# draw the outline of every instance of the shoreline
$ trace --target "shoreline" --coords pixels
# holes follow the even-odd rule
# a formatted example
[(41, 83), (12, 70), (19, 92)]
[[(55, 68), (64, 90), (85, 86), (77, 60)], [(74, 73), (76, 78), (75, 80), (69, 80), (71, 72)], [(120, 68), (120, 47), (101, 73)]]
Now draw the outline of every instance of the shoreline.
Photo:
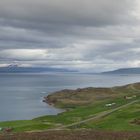
[[(83, 96), (81, 100), (83, 101), (83, 106), (84, 104), (84, 100), (86, 105), (86, 100), (83, 99), (86, 94), (88, 93), (92, 95), (93, 94), (97, 100), (101, 98), (105, 99), (106, 98), (110, 96), (111, 97), (115, 95), (113, 94), (117, 94), (116, 93), (114, 89), (121, 88), (119, 89), (124, 88), (133, 88), (131, 89), (135, 90), (135, 85), (140, 85), (140, 82), (136, 82), (138, 83), (132, 83), (120, 86), (106, 87), (89, 87), (73, 89), (64, 89), (53, 92), (44, 97), (42, 101), (46, 103), (51, 106), (62, 109), (66, 108), (64, 107), (60, 106), (62, 105), (57, 104), (65, 101), (63, 100), (68, 100), (70, 97), (72, 101), (80, 100), (77, 98), (80, 98), (80, 94), (81, 95)], [(74, 96), (79, 96), (79, 97), (74, 99), (73, 100)], [(87, 99), (90, 100), (90, 98)], [(66, 102), (65, 104), (67, 104)]]
[[(140, 83), (136, 83), (123, 86), (110, 88), (95, 88), (91, 87), (85, 88), (79, 88), (75, 90), (71, 90), (66, 89), (51, 93), (47, 96), (45, 96), (43, 101), (49, 105), (64, 110), (56, 115), (42, 115), (38, 117), (34, 118), (30, 120), (22, 120), (8, 121), (0, 122), (0, 127), (4, 127), (6, 128), (11, 127), (15, 129), (14, 132), (40, 131), (47, 130), (61, 129), (68, 128), (73, 130), (73, 126), (79, 129), (85, 128), (86, 129), (95, 129), (106, 130), (110, 129), (110, 131), (130, 131), (132, 132), (140, 130), (140, 128), (138, 115), (130, 116), (130, 109), (132, 114), (135, 110), (137, 115), (139, 113), (140, 91)], [(120, 115), (120, 108), (123, 122), (124, 121), (123, 125), (118, 116)], [(114, 122), (118, 123), (112, 128), (110, 122)], [(98, 123), (97, 119), (103, 123)], [(127, 121), (123, 120), (127, 119)], [(134, 109), (139, 108), (136, 110)]]

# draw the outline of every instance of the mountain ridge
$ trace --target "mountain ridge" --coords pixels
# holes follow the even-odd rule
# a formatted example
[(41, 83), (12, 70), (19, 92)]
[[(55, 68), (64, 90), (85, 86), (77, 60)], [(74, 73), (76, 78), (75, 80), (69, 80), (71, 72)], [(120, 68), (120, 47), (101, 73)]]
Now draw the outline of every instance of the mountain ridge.
[(102, 74), (140, 74), (140, 67), (135, 67), (133, 68), (122, 68), (115, 70), (102, 72)]
[(26, 67), (15, 65), (7, 65), (9, 66), (1, 67), (0, 68), (0, 73), (34, 73), (49, 72), (78, 72), (76, 71), (63, 68), (59, 68), (45, 67), (31, 67), (33, 66), (29, 67), (30, 66)]

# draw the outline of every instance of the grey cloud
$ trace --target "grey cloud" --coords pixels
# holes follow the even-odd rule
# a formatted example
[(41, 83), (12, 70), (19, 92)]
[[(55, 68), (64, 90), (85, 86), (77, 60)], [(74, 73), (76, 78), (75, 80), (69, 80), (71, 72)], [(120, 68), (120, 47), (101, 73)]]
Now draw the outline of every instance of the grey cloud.
[[(66, 0), (19, 0), (5, 0), (0, 2), (0, 40), (2, 41), (1, 48), (12, 48), (10, 47), (20, 48), (24, 47), (29, 48), (48, 48), (50, 47), (59, 48), (67, 46), (67, 44), (71, 44), (80, 38), (91, 38), (93, 37), (99, 39), (98, 36), (103, 36), (102, 33), (104, 31), (99, 31), (98, 28), (107, 26), (112, 25), (119, 25), (129, 23), (128, 20), (134, 21), (132, 19), (131, 13), (136, 2), (129, 0), (121, 0), (121, 3), (117, 0), (81, 0), (70, 0), (72, 1)], [(92, 34), (90, 30), (91, 29), (87, 30), (88, 27), (95, 28)], [(99, 35), (98, 32), (101, 32)]]
[(66, 0), (37, 0), (26, 0), (22, 1), (16, 0), (6, 0), (0, 2), (0, 16), (3, 20), (5, 19), (26, 21), (38, 23), (43, 22), (47, 23), (66, 24), (96, 25), (98, 26), (103, 24), (112, 24), (121, 22), (129, 17), (130, 13), (132, 9), (132, 4), (134, 4), (134, 1), (128, 0), (121, 0), (121, 2), (117, 0), (103, 0), (105, 1), (99, 0), (75, 0), (70, 0), (72, 1)]
[[(15, 62), (27, 65), (47, 66), (56, 67), (65, 67), (89, 71), (87, 70), (115, 69), (115, 68), (131, 66), (132, 63), (138, 64), (138, 60), (140, 59), (139, 42), (140, 31), (139, 20), (132, 12), (137, 12), (135, 8), (136, 0), (66, 0), (5, 0), (0, 2), (0, 64), (7, 64)], [(36, 53), (37, 49), (41, 50), (41, 53)], [(47, 50), (47, 55), (43, 54)], [(21, 52), (25, 54), (20, 56)], [(30, 50), (36, 51), (34, 53)], [(17, 55), (15, 52), (16, 49)]]

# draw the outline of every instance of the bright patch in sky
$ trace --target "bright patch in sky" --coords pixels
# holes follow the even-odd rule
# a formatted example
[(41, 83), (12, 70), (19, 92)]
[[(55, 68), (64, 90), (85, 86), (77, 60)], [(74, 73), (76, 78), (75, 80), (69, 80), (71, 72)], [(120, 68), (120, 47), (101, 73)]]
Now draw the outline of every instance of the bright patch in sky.
[(35, 60), (41, 59), (45, 59), (47, 56), (47, 50), (39, 49), (5, 49), (7, 50), (3, 50), (0, 52), (0, 56), (4, 58), (8, 58), (6, 59), (10, 58), (12, 59), (27, 60), (32, 60), (37, 59)]

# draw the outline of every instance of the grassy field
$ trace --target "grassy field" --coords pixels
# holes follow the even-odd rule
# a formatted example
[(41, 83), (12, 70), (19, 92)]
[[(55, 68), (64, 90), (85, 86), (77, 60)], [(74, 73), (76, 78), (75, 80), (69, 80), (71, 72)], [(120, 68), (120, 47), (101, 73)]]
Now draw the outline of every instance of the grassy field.
[(136, 131), (140, 132), (140, 124), (134, 121), (136, 120), (140, 120), (140, 101), (138, 102), (133, 104), (125, 108), (119, 110), (115, 112), (110, 115), (104, 117), (96, 120), (97, 121), (90, 121), (79, 126), (77, 127), (80, 128), (86, 128), (90, 129), (88, 128), (99, 130), (105, 130), (126, 131), (126, 130), (129, 131)]
[[(13, 132), (37, 131), (42, 131), (52, 129), (59, 129), (63, 128), (76, 129), (82, 129), (80, 128), (89, 129), (101, 130), (128, 131), (140, 131), (140, 126), (139, 122), (140, 118), (140, 84), (138, 83), (136, 84), (131, 84), (126, 86), (109, 88), (89, 88), (73, 90), (66, 90), (60, 91), (46, 97), (46, 101), (58, 107), (60, 107), (66, 110), (66, 111), (60, 114), (53, 116), (45, 116), (33, 119), (33, 120), (10, 121), (8, 122), (0, 122), (0, 127), (4, 128), (11, 127), (13, 128)], [(93, 118), (97, 116), (101, 116), (99, 115), (104, 112), (107, 114), (103, 116), (83, 123), (80, 123), (84, 120), (89, 120), (87, 119)], [(66, 126), (74, 123), (79, 123), (78, 125), (74, 125), (73, 127), (64, 127)], [(110, 103), (115, 103), (114, 105), (107, 107), (106, 104), (112, 104)], [(132, 97), (134, 98), (129, 99), (125, 99), (124, 96)], [(124, 107), (120, 109), (118, 108), (120, 107), (127, 104), (128, 104), (128, 106)], [(111, 111), (114, 109), (118, 109), (110, 113), (106, 113), (107, 112)], [(139, 101), (129, 105), (129, 102), (130, 103), (137, 100), (137, 101)]]

